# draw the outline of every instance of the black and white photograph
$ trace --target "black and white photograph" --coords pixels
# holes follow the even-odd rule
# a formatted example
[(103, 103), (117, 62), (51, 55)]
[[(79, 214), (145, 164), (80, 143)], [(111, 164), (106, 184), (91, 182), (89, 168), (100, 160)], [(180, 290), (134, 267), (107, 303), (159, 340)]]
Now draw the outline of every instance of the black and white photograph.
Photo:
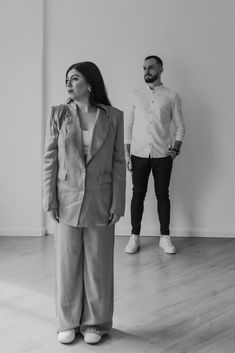
[(235, 138), (235, 44), (235, 0), (0, 0), (0, 324), (0, 352), (5, 353), (92, 353), (235, 353)]

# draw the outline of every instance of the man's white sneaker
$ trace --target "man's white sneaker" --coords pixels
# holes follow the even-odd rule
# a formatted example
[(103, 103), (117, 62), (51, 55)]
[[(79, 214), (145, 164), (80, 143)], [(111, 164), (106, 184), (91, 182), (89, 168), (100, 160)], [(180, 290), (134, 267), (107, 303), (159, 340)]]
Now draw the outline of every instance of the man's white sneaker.
[(170, 236), (166, 235), (162, 235), (160, 238), (159, 245), (164, 251), (165, 253), (170, 254), (174, 254), (176, 253), (176, 249), (174, 245), (172, 243), (170, 239)]
[(74, 341), (75, 337), (75, 330), (73, 329), (69, 329), (71, 330), (67, 330), (61, 331), (59, 332), (57, 338), (58, 336), (58, 340), (60, 343), (69, 344), (67, 343), (72, 343)]
[(140, 237), (138, 235), (134, 235), (134, 234), (130, 236), (128, 243), (125, 248), (125, 252), (129, 254), (132, 254), (138, 252), (140, 249)]

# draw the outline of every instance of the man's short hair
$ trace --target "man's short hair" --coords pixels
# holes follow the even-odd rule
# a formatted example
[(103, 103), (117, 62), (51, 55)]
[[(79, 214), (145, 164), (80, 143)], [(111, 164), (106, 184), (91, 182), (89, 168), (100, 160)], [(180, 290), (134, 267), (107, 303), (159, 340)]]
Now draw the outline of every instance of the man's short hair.
[(161, 58), (157, 56), (153, 55), (149, 55), (151, 56), (147, 56), (145, 59), (145, 60), (154, 59), (156, 60), (157, 64), (160, 64), (158, 65), (163, 66), (163, 62)]

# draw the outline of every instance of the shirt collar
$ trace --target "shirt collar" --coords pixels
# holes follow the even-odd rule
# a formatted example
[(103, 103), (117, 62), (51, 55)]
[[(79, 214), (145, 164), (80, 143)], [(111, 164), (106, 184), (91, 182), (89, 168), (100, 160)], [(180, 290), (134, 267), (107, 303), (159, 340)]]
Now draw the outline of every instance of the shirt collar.
[(146, 84), (147, 89), (152, 92), (155, 92), (163, 87), (165, 85), (162, 83), (158, 86), (154, 87), (154, 89), (151, 88)]

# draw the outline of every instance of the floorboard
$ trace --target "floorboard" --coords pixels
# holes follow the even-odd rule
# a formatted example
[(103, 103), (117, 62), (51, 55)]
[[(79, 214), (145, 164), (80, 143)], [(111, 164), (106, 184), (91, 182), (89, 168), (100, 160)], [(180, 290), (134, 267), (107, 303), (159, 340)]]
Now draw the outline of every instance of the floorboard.
[(110, 335), (105, 338), (100, 345), (94, 347), (85, 344), (79, 335), (73, 344), (64, 346), (57, 342), (55, 328), (54, 283), (55, 260), (54, 251), (54, 236), (40, 237), (0, 237), (0, 321), (1, 353), (55, 353), (59, 352), (146, 353), (235, 353), (235, 239), (201, 238), (173, 238), (178, 250), (177, 255), (167, 255), (158, 246), (159, 237), (141, 237), (141, 251), (134, 255), (124, 254), (127, 237), (116, 237), (115, 250), (115, 304), (114, 327)]

